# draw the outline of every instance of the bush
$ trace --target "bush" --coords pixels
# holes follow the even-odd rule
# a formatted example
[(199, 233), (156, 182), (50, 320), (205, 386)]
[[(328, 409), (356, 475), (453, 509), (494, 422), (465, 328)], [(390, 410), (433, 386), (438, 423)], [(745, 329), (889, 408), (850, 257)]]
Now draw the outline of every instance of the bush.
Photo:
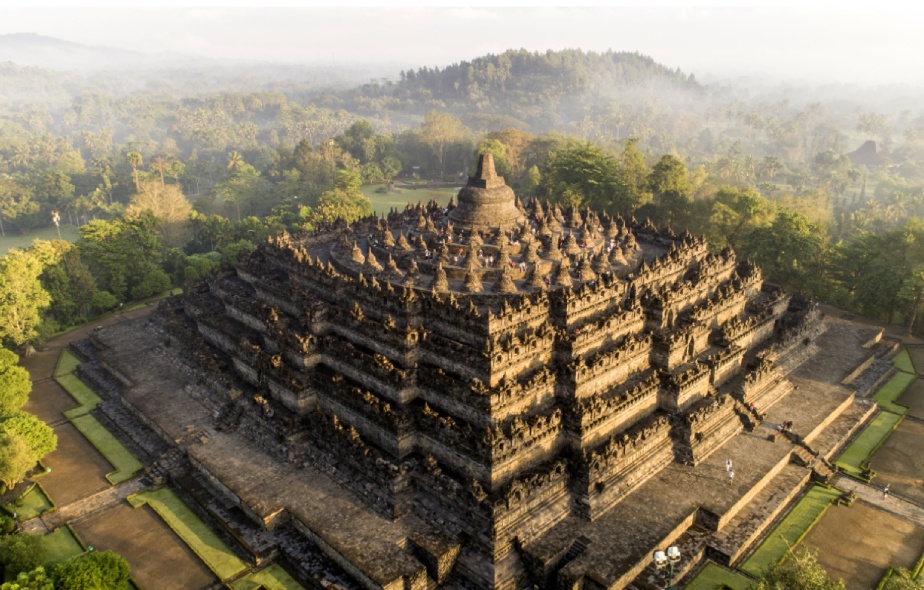
[(118, 299), (111, 293), (107, 291), (99, 291), (93, 296), (91, 304), (94, 309), (100, 312), (109, 311), (118, 305)]
[(171, 281), (169, 276), (161, 269), (153, 269), (144, 276), (142, 283), (133, 288), (131, 294), (133, 299), (141, 299), (168, 290), (171, 286)]
[(124, 590), (130, 579), (130, 569), (128, 563), (119, 555), (110, 551), (86, 554), (69, 559), (56, 566), (52, 572), (52, 579), (57, 590)]
[(45, 561), (46, 553), (41, 536), (23, 533), (9, 536), (0, 540), (0, 562), (4, 567), (5, 574), (9, 577), (15, 576), (22, 572), (28, 572), (37, 568)]

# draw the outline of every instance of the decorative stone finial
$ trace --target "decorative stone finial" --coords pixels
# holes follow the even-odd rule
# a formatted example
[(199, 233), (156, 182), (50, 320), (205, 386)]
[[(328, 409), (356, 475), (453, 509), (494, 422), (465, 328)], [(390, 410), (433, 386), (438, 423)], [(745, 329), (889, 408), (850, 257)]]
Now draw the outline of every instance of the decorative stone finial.
[(546, 279), (542, 272), (539, 264), (533, 264), (528, 273), (525, 284), (527, 288), (543, 291), (547, 289)]
[(466, 275), (464, 280), (463, 291), (469, 293), (479, 293), (483, 292), (483, 286), (478, 273), (471, 269)]
[(353, 261), (358, 264), (362, 264), (365, 262), (365, 258), (362, 253), (362, 252), (354, 240), (351, 252), (351, 257)]
[(587, 258), (584, 258), (580, 264), (578, 271), (580, 279), (585, 282), (593, 280), (596, 278), (596, 273), (592, 270), (590, 262)]
[(367, 272), (377, 272), (382, 270), (382, 266), (377, 260), (371, 247), (370, 246), (368, 254), (365, 261), (364, 268)]
[(430, 288), (437, 293), (449, 292), (449, 286), (446, 274), (441, 264), (437, 264), (434, 274), (434, 277), (430, 285)]
[(571, 286), (573, 282), (569, 272), (569, 261), (565, 260), (559, 264), (556, 270), (553, 280), (557, 285), (566, 286)]
[(545, 258), (555, 261), (562, 259), (562, 254), (558, 247), (558, 243), (557, 239), (554, 235), (549, 237), (545, 250)]
[(407, 240), (403, 233), (399, 233), (399, 236), (396, 242), (396, 249), (405, 252), (409, 252), (413, 251), (413, 249)]
[(510, 271), (509, 266), (504, 266), (501, 270), (500, 276), (493, 288), (493, 292), (498, 293), (516, 293), (518, 290), (510, 275)]

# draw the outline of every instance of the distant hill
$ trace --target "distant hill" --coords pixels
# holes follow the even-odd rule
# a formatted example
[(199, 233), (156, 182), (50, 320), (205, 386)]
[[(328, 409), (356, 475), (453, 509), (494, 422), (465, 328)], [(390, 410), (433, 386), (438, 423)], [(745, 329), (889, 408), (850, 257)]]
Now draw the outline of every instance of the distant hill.
[(397, 82), (382, 84), (372, 82), (340, 97), (355, 111), (373, 113), (382, 109), (416, 111), (433, 108), (457, 113), (476, 127), (480, 121), (492, 126), (521, 122), (536, 130), (548, 129), (561, 122), (578, 120), (586, 115), (588, 108), (618, 100), (639, 105), (653, 97), (681, 94), (688, 99), (690, 93), (700, 94), (703, 90), (693, 76), (665, 66), (642, 54), (627, 52), (586, 52), (576, 49), (558, 51), (534, 52), (520, 49), (460, 62), (449, 66), (402, 71)]
[(141, 64), (150, 65), (163, 61), (163, 57), (154, 56), (118, 48), (86, 45), (31, 33), (12, 34), (0, 35), (0, 62), (12, 62), (21, 66), (34, 66), (55, 70), (83, 71), (107, 69), (119, 69)]

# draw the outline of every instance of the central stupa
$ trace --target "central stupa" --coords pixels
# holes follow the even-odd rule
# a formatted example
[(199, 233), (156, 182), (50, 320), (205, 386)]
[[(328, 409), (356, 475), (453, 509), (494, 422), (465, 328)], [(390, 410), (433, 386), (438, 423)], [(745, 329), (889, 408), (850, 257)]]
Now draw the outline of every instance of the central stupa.
[(510, 227), (522, 222), (525, 218), (524, 214), (517, 206), (514, 190), (507, 186), (503, 177), (497, 175), (492, 154), (488, 153), (480, 156), (476, 174), (470, 177), (466, 186), (462, 188), (458, 194), (458, 205), (449, 215), (452, 222), (469, 229), (479, 229), (503, 227)]

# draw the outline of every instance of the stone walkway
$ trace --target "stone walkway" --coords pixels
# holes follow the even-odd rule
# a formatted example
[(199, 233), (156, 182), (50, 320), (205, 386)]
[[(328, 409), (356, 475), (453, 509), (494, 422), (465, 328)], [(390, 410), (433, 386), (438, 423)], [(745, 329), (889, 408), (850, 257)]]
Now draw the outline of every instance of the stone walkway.
[(21, 528), (24, 532), (44, 534), (53, 530), (64, 524), (89, 516), (126, 500), (128, 496), (150, 487), (150, 483), (143, 477), (139, 476), (99, 492), (88, 497), (57, 508), (57, 509), (21, 523)]
[(831, 484), (841, 490), (855, 492), (858, 498), (874, 506), (908, 521), (920, 527), (924, 527), (924, 507), (891, 493), (887, 497), (883, 497), (883, 489), (864, 483), (839, 473), (832, 479)]

